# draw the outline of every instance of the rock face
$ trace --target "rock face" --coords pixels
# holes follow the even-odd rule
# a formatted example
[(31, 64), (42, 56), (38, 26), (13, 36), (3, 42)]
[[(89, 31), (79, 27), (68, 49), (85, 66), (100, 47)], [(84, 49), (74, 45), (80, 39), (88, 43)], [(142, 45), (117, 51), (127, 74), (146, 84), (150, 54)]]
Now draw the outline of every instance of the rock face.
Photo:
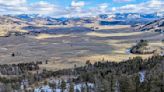
[(164, 33), (164, 18), (162, 18), (162, 19), (151, 22), (139, 28), (138, 30), (143, 31), (152, 31), (157, 32)]

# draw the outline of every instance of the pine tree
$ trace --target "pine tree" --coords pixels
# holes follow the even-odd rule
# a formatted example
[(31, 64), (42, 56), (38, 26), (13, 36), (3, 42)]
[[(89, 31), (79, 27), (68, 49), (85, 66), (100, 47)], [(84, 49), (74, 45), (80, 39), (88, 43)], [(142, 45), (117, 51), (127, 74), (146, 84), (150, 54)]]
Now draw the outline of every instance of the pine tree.
[(49, 83), (49, 86), (52, 88), (53, 92), (57, 91), (56, 90), (56, 83), (54, 81), (53, 83)]
[(74, 92), (74, 86), (73, 82), (70, 83), (69, 92)]
[(61, 92), (65, 92), (64, 91), (66, 88), (66, 83), (63, 79), (61, 82)]

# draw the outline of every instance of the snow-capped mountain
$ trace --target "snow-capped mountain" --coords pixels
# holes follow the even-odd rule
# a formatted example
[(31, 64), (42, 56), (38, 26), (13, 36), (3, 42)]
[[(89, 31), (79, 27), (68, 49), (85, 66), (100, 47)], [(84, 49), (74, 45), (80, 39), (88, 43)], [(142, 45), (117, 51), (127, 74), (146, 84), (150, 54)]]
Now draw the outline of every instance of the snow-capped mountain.
[(146, 14), (134, 13), (124, 13), (108, 14), (100, 14), (96, 17), (84, 17), (68, 18), (63, 17), (61, 18), (57, 18), (49, 16), (47, 16), (36, 14), (28, 14), (12, 15), (8, 15), (6, 16), (14, 18), (28, 22), (29, 24), (33, 24), (48, 25), (70, 25), (79, 24), (83, 25), (81, 24), (92, 23), (99, 22), (100, 24), (100, 25), (105, 23), (105, 25), (111, 25), (111, 23), (107, 23), (112, 21), (112, 25), (130, 25), (141, 24), (145, 24), (152, 21), (159, 19), (164, 17), (164, 13), (162, 12), (159, 13)]
[(111, 18), (119, 20), (132, 19), (142, 19), (140, 18), (149, 19), (154, 19), (152, 18), (156, 19), (154, 18), (160, 18), (164, 17), (164, 12), (161, 12), (157, 13), (146, 14), (134, 13), (123, 13), (109, 14), (100, 14), (99, 17), (103, 19), (107, 18)]

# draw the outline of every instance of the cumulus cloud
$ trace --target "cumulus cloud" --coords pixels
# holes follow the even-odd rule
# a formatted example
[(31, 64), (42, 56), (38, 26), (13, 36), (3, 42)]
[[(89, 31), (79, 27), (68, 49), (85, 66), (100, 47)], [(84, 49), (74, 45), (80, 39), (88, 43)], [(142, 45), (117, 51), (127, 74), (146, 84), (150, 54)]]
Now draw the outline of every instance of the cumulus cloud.
[(103, 3), (99, 5), (99, 7), (101, 11), (105, 11), (108, 7), (109, 5), (107, 3)]
[(0, 0), (0, 10), (1, 14), (11, 13), (11, 14), (15, 13), (13, 14), (21, 13), (28, 10), (28, 9), (26, 5), (26, 0)]
[(164, 12), (164, 7), (163, 9), (164, 3), (164, 1), (162, 0), (150, 0), (148, 1), (143, 3), (137, 4), (130, 4), (120, 7), (113, 7), (112, 10), (114, 12), (120, 12), (125, 13), (129, 12), (136, 13), (149, 13), (160, 12)]
[(48, 15), (52, 14), (56, 12), (59, 12), (59, 7), (53, 4), (47, 3), (49, 2), (41, 1), (35, 3), (29, 4), (28, 4), (26, 0), (0, 0), (0, 13), (3, 14), (43, 14)]
[[(62, 17), (60, 16), (69, 17), (77, 17), (90, 16), (94, 16), (98, 14), (105, 13), (121, 13), (119, 12), (125, 13), (129, 12), (134, 13), (147, 13), (160, 12), (164, 12), (164, 7), (163, 9), (164, 3), (164, 1), (162, 0), (149, 0), (146, 2), (144, 2), (136, 4), (128, 4), (123, 6), (117, 7), (110, 7), (110, 4), (108, 3), (103, 3), (93, 7), (93, 6), (88, 5), (88, 4), (85, 0), (85, 2), (82, 0), (73, 0), (70, 2), (70, 6), (59, 6), (55, 4), (50, 3), (42, 0), (34, 3), (28, 3), (27, 0), (0, 0), (0, 14), (37, 14), (48, 15), (56, 17)], [(112, 0), (115, 2), (128, 2), (133, 1), (135, 0)]]
[(0, 0), (0, 5), (4, 5), (9, 6), (9, 5), (13, 6), (22, 5), (26, 3), (28, 1), (24, 0)]
[(31, 6), (27, 8), (29, 8), (29, 12), (33, 13), (42, 14), (50, 14), (55, 13), (53, 12), (60, 10), (56, 8), (58, 8), (58, 7), (54, 5), (44, 1), (41, 1), (36, 3), (29, 5)]
[(71, 5), (72, 6), (68, 9), (72, 10), (69, 12), (73, 11), (72, 12), (76, 11), (78, 13), (79, 11), (80, 13), (82, 9), (85, 5), (85, 2), (84, 1), (80, 1), (72, 0)]
[(74, 17), (77, 16), (75, 17), (79, 16), (83, 16), (86, 12), (86, 10), (81, 9), (85, 6), (85, 2), (83, 1), (76, 0), (72, 0), (71, 5), (70, 3), (70, 7), (66, 7), (66, 9), (62, 9), (65, 11), (62, 13), (66, 13), (62, 15), (65, 17)]
[(86, 4), (85, 3), (84, 1), (77, 1), (74, 0), (71, 2), (71, 6), (74, 7), (82, 7)]
[[(67, 8), (68, 9), (66, 10), (70, 12), (67, 12), (66, 16), (69, 17), (84, 17), (88, 16), (86, 17), (91, 16), (95, 16), (102, 13), (106, 13), (108, 10), (109, 4), (107, 3), (98, 4), (96, 7), (92, 7), (85, 9), (87, 8), (83, 9), (83, 7), (86, 5), (84, 1), (80, 1), (76, 1), (76, 5), (75, 3), (73, 8), (73, 6), (71, 3), (71, 7)], [(74, 1), (75, 0), (71, 1), (74, 2)], [(81, 3), (83, 2), (83, 4)]]
[(0, 14), (34, 14), (49, 15), (57, 17), (62, 16), (83, 16), (87, 14), (88, 13), (89, 15), (89, 12), (85, 10), (81, 9), (85, 6), (85, 2), (80, 0), (81, 1), (77, 0), (72, 0), (72, 2), (71, 2), (69, 7), (64, 7), (53, 4), (50, 3), (42, 0), (34, 3), (28, 3), (27, 0), (0, 0)]

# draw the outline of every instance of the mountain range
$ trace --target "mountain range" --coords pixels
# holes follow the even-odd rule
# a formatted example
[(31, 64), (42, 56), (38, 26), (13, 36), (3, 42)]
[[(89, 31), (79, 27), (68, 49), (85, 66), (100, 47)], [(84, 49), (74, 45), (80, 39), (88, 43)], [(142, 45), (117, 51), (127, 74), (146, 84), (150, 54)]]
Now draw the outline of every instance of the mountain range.
[[(8, 16), (17, 18), (32, 24), (36, 24), (53, 25), (60, 25), (75, 24), (79, 22), (83, 24), (84, 23), (94, 23), (96, 21), (111, 21), (109, 22), (121, 21), (116, 23), (116, 24), (129, 24), (133, 25), (134, 24), (139, 23), (143, 24), (147, 22), (147, 23), (153, 20), (159, 19), (164, 17), (164, 13), (154, 13), (148, 14), (132, 13), (117, 13), (115, 14), (99, 14), (98, 16), (94, 17), (77, 17), (65, 18), (67, 17), (56, 18), (48, 16), (45, 16), (37, 14), (28, 14), (12, 15), (6, 15)], [(113, 24), (114, 26), (115, 24), (115, 23)], [(110, 23), (109, 24), (110, 26)]]
[(96, 17), (85, 17), (63, 18), (65, 17), (59, 18), (55, 18), (48, 16), (44, 16), (37, 14), (29, 14), (11, 15), (1, 15), (0, 18), (0, 24), (1, 30), (0, 28), (0, 33), (2, 36), (7, 34), (10, 31), (15, 32), (24, 31), (23, 28), (26, 27), (31, 26), (33, 29), (33, 27), (42, 26), (56, 25), (63, 26), (82, 26), (88, 24), (93, 24), (97, 23), (102, 26), (105, 25), (105, 26), (116, 25), (130, 25), (134, 27), (137, 26), (137, 30), (143, 31), (152, 29), (153, 30), (164, 33), (163, 32), (164, 16), (164, 13), (159, 14), (155, 13), (151, 14), (142, 14), (132, 13), (128, 13), (120, 14), (122, 13), (119, 13), (115, 14), (101, 14)]

